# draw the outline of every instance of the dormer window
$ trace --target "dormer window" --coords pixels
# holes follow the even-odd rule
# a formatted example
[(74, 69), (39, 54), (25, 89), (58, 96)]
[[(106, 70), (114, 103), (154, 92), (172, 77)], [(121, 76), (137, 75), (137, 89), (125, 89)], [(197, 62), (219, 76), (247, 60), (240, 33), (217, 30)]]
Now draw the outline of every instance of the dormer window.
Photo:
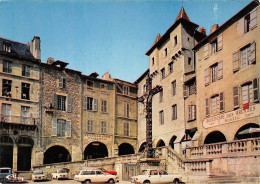
[(11, 52), (11, 47), (10, 43), (5, 42), (4, 44), (3, 42), (3, 50), (6, 52)]

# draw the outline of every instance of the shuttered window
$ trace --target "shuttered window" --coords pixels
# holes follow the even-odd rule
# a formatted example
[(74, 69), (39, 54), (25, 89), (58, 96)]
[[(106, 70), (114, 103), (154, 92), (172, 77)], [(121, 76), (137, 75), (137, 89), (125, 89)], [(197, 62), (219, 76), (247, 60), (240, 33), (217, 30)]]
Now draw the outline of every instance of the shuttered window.
[(249, 26), (250, 30), (252, 30), (257, 27), (257, 14), (256, 10), (255, 10), (251, 12), (250, 15), (250, 21)]
[(206, 115), (207, 117), (210, 113), (209, 103), (209, 99), (208, 98), (205, 100), (206, 104), (205, 102), (206, 111)]
[(209, 69), (208, 67), (206, 70), (205, 68), (204, 75), (205, 73), (204, 78), (205, 82), (205, 86), (209, 85), (210, 80), (210, 76)]
[(58, 80), (58, 87), (61, 88), (66, 88), (66, 78), (64, 77), (59, 77)]
[(175, 96), (176, 92), (176, 80), (172, 82), (172, 96)]
[(248, 83), (242, 86), (241, 87), (242, 103), (243, 105), (248, 103), (252, 103), (253, 101), (253, 88), (252, 83)]
[(255, 63), (256, 61), (256, 43), (254, 40), (251, 45), (251, 49), (250, 47), (251, 53), (251, 64)]
[(71, 122), (72, 121), (68, 120), (66, 122), (66, 134), (65, 132), (66, 137), (71, 137)]
[(255, 78), (253, 81), (253, 90), (254, 98), (254, 102), (259, 102), (259, 89), (258, 85), (259, 87), (259, 82), (258, 78)]
[(102, 112), (106, 113), (107, 111), (107, 101), (105, 100), (101, 100), (101, 112)]
[(164, 111), (160, 111), (159, 114), (159, 121), (162, 126), (164, 123)]
[(241, 62), (241, 68), (244, 68), (251, 64), (251, 48), (249, 44), (248, 46), (247, 46), (240, 50)]
[(205, 44), (207, 45), (204, 45), (204, 59), (206, 60), (209, 56), (209, 44)]
[(234, 108), (240, 107), (239, 106), (239, 87), (237, 86), (235, 87), (233, 87), (233, 96)]
[(87, 130), (85, 131), (89, 132), (93, 132), (94, 121), (92, 120), (87, 120)]
[(221, 62), (218, 62), (218, 70), (217, 74), (218, 80), (222, 79), (223, 77), (223, 61), (219, 61)]
[(57, 136), (57, 119), (56, 118), (52, 118), (52, 128), (51, 135), (53, 136)]
[(188, 89), (186, 85), (184, 83), (183, 88), (183, 94), (184, 98), (187, 98), (188, 96)]
[(67, 110), (68, 112), (72, 112), (72, 99), (73, 98), (69, 97), (67, 99)]
[(220, 105), (219, 103), (220, 107), (220, 112), (223, 112), (225, 108), (224, 107), (224, 94), (222, 91), (219, 96), (220, 96), (219, 100), (220, 98), (220, 103), (219, 101)]
[(187, 108), (189, 108), (189, 116), (188, 121), (195, 120), (196, 118), (196, 105), (191, 105)]
[(124, 102), (124, 116), (126, 117), (130, 117), (130, 103), (126, 102)]
[(130, 126), (129, 122), (124, 122), (124, 136), (129, 136), (130, 134)]
[(233, 52), (233, 72), (235, 72), (239, 70), (240, 69), (239, 66), (239, 52), (235, 52), (234, 54)]
[(101, 133), (105, 134), (106, 132), (107, 134), (107, 125), (105, 121), (102, 121), (101, 124)]
[(219, 95), (215, 95), (217, 96), (211, 97), (211, 110), (212, 114), (214, 114), (220, 111), (220, 106), (219, 99), (220, 101)]
[(223, 42), (222, 35), (221, 33), (217, 38), (217, 48), (218, 46), (217, 51), (218, 51), (222, 50), (223, 46)]
[(98, 109), (98, 100), (91, 97), (87, 97), (87, 110), (97, 111)]
[(176, 120), (177, 118), (177, 105), (176, 104), (172, 106), (172, 120)]

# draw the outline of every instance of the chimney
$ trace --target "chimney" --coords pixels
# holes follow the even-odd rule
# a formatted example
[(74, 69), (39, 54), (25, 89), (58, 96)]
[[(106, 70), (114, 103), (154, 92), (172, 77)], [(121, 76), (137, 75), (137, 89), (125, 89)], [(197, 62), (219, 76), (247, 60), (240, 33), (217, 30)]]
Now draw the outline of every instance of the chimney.
[(30, 44), (30, 51), (32, 55), (33, 55), (35, 59), (41, 59), (41, 54), (40, 41), (40, 37), (36, 36), (35, 35)]
[(211, 33), (213, 32), (219, 27), (218, 24), (215, 24), (211, 27), (210, 32)]
[(54, 58), (50, 57), (47, 59), (47, 64), (53, 64), (54, 62)]
[(205, 35), (206, 35), (206, 29), (203, 27), (199, 29), (199, 32)]

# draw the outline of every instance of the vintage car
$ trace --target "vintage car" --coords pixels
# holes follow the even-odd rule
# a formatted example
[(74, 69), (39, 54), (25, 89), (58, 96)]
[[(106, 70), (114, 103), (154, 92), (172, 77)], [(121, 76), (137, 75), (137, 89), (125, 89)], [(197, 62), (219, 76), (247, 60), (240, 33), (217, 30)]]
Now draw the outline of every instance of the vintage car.
[(148, 184), (157, 183), (155, 184), (164, 183), (172, 183), (179, 184), (177, 183), (181, 182), (181, 176), (179, 175), (168, 175), (168, 174), (165, 170), (159, 169), (145, 169), (147, 170), (143, 170), (141, 175), (131, 177), (131, 183), (140, 184)]
[(6, 176), (13, 174), (12, 173), (12, 169), (8, 167), (1, 167), (0, 170), (0, 181), (5, 180), (6, 180)]
[(74, 180), (75, 180), (82, 183), (86, 184), (95, 183), (114, 183), (119, 181), (117, 176), (105, 173), (103, 173), (100, 169), (96, 168), (91, 168), (93, 167), (87, 168), (85, 167), (84, 169), (80, 170), (78, 174), (74, 176)]
[(32, 177), (32, 181), (40, 181), (48, 179), (47, 178), (44, 174), (42, 170), (35, 170), (34, 172), (33, 170)]
[(58, 179), (56, 180), (63, 179), (68, 179), (69, 177), (69, 169), (65, 168), (61, 168), (63, 169), (57, 169), (57, 171), (53, 173), (52, 174), (52, 179)]
[(103, 173), (109, 173), (107, 174), (117, 175), (117, 172), (115, 171), (107, 171), (106, 169), (102, 168), (97, 168), (103, 171)]

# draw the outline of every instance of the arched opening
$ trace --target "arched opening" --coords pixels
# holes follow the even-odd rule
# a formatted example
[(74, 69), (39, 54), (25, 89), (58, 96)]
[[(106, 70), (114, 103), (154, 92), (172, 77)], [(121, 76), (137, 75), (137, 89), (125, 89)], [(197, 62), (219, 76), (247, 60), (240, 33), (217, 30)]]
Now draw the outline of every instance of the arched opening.
[(61, 146), (54, 146), (50, 147), (46, 152), (45, 150), (44, 157), (44, 164), (56, 163), (65, 162), (70, 162), (71, 160), (71, 156), (68, 150), (65, 148)]
[(147, 144), (146, 142), (143, 142), (140, 147), (138, 152), (140, 153), (145, 151), (145, 148)]
[(172, 136), (171, 140), (170, 140), (169, 144), (172, 149), (174, 149), (174, 143), (177, 137), (178, 136)]
[(160, 139), (158, 142), (156, 147), (161, 147), (165, 146), (165, 142), (164, 141)]
[(31, 167), (31, 158), (32, 150), (34, 143), (32, 139), (28, 137), (22, 137), (17, 140), (18, 151), (17, 168), (18, 171), (30, 171)]
[(0, 139), (0, 167), (8, 167), (12, 168), (13, 166), (13, 142), (12, 138), (11, 138), (8, 136), (1, 136)]
[(226, 138), (225, 138), (224, 134), (219, 131), (214, 131), (210, 133), (209, 133), (205, 139), (204, 144), (210, 144), (222, 142), (226, 142)]
[(255, 138), (260, 137), (260, 125), (255, 124), (253, 123), (249, 123), (251, 124), (247, 124), (243, 126), (239, 129), (235, 135), (234, 139), (237, 140), (244, 139)]
[(123, 155), (134, 154), (135, 153), (134, 150), (133, 146), (128, 143), (121, 143), (123, 144), (119, 145), (118, 150), (119, 148), (119, 154), (118, 152), (119, 156)]
[(100, 142), (93, 142), (89, 144), (85, 149), (84, 154), (84, 158), (85, 160), (90, 159), (103, 158), (108, 156), (108, 151), (106, 145)]

